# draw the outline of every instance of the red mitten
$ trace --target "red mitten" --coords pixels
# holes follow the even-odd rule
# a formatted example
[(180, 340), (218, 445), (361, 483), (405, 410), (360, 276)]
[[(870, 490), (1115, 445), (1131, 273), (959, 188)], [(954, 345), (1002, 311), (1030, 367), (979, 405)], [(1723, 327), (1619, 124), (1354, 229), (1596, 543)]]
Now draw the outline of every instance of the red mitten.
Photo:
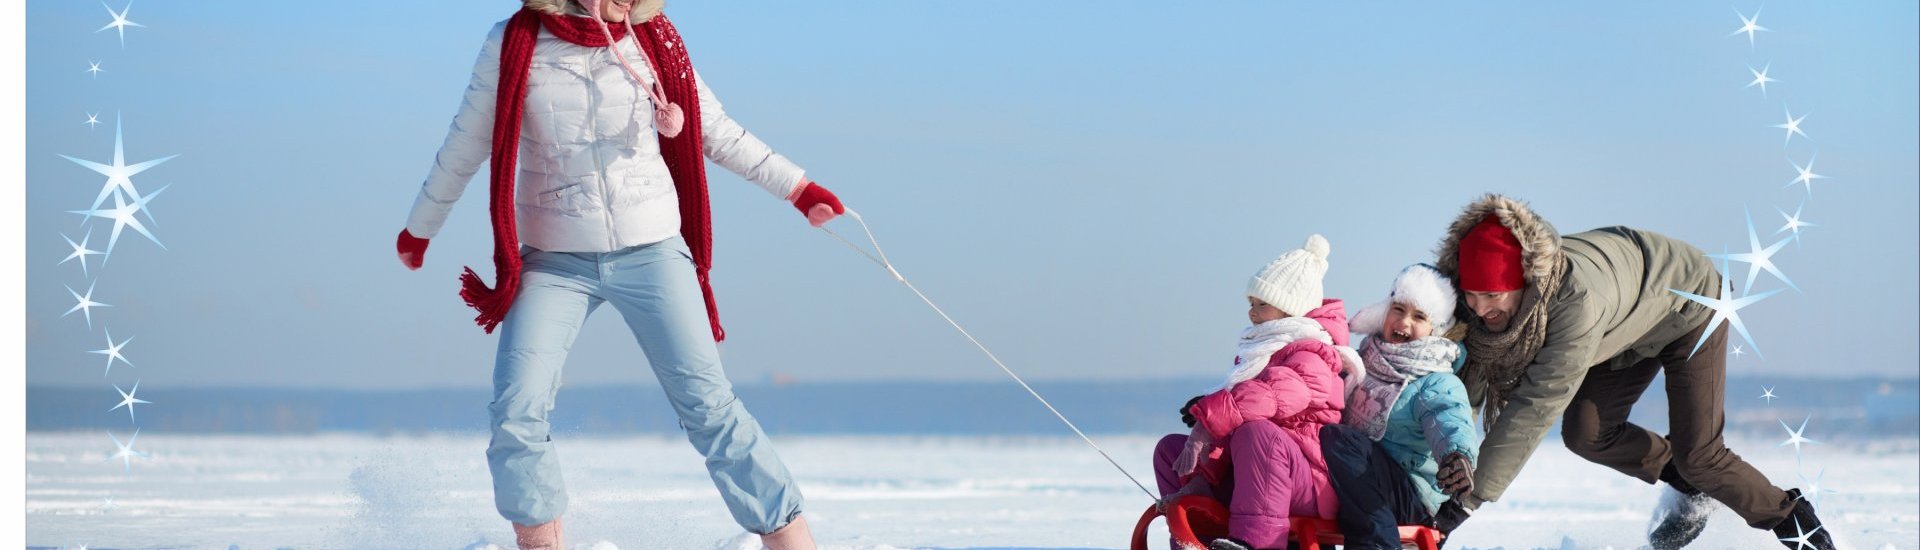
[(396, 245), (399, 257), (403, 264), (410, 270), (417, 270), (423, 265), (424, 254), (429, 244), (429, 240), (416, 237), (404, 228), (398, 236)]
[(819, 227), (834, 218), (845, 213), (845, 208), (837, 197), (825, 188), (811, 181), (806, 181), (793, 195), (791, 199), (793, 205), (806, 216), (809, 223), (815, 227)]

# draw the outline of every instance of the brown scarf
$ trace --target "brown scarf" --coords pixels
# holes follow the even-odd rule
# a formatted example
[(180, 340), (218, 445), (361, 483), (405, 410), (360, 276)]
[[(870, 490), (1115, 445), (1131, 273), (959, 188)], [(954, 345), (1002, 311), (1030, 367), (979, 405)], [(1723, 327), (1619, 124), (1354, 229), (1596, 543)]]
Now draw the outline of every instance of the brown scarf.
[(1555, 254), (1549, 261), (1553, 262), (1550, 272), (1544, 279), (1529, 285), (1524, 292), (1517, 317), (1504, 332), (1495, 332), (1487, 328), (1478, 315), (1467, 314), (1468, 333), (1465, 342), (1468, 349), (1467, 359), (1460, 375), (1469, 393), (1470, 401), (1480, 401), (1482, 409), (1484, 429), (1491, 432), (1511, 391), (1517, 387), (1527, 368), (1545, 343), (1549, 308), (1565, 278), (1566, 262), (1562, 254)]

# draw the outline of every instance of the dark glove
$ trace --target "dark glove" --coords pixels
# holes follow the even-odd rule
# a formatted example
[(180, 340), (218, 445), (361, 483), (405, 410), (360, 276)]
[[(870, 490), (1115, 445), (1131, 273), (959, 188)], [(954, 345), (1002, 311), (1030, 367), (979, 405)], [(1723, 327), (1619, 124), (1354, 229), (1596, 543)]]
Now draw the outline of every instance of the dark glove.
[(1194, 427), (1197, 423), (1197, 418), (1192, 414), (1191, 410), (1204, 395), (1193, 397), (1180, 408), (1181, 418), (1182, 422), (1189, 428)]
[(1436, 512), (1432, 520), (1432, 527), (1444, 534), (1450, 534), (1469, 518), (1470, 513), (1455, 500), (1450, 499), (1444, 502)]
[(1437, 481), (1442, 491), (1450, 495), (1463, 495), (1473, 490), (1473, 465), (1463, 453), (1453, 452), (1441, 461), (1437, 473)]
[(424, 254), (429, 244), (429, 240), (416, 237), (403, 227), (397, 238), (397, 251), (400, 259), (409, 270), (418, 270), (423, 264)]

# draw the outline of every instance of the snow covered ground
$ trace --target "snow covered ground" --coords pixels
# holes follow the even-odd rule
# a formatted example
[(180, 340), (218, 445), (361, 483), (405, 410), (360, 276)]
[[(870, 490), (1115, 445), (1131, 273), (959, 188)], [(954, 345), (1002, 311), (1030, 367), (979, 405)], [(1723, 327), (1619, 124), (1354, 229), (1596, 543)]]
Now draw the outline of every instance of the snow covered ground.
[[(105, 433), (30, 433), (27, 439), (27, 542), (36, 547), (141, 548), (468, 548), (512, 544), (508, 524), (493, 511), (482, 436), (468, 434), (420, 436), (325, 435), (296, 437), (141, 435), (129, 477)], [(944, 437), (788, 437), (776, 441), (808, 498), (807, 512), (825, 549), (1121, 548), (1148, 498), (1077, 439)], [(569, 545), (636, 549), (733, 549), (742, 541), (692, 449), (683, 440), (658, 436), (616, 438), (573, 436), (559, 440), (573, 501), (567, 517)], [(1656, 489), (1586, 463), (1549, 441), (1503, 501), (1485, 507), (1457, 533), (1449, 548), (1634, 548), (1643, 545), (1647, 511), (1657, 497)], [(1792, 450), (1770, 440), (1734, 441), (1734, 447), (1782, 486), (1803, 486), (1820, 473), (1822, 515), (1857, 548), (1920, 548), (1920, 442), (1908, 436), (1888, 442), (1809, 445), (1798, 468)], [(1780, 547), (1722, 509), (1696, 549)], [(1155, 436), (1110, 436), (1095, 439), (1151, 488), (1147, 457)]]

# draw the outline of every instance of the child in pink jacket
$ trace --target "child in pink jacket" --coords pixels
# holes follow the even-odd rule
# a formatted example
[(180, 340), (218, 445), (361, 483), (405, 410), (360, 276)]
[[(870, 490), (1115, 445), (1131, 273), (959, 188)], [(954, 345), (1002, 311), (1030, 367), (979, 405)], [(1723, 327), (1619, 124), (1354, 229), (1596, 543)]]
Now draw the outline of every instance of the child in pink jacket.
[(1182, 416), (1193, 429), (1190, 435), (1173, 434), (1161, 439), (1154, 456), (1156, 476), (1164, 505), (1190, 493), (1214, 496), (1229, 507), (1228, 538), (1213, 541), (1212, 550), (1286, 549), (1290, 516), (1335, 517), (1337, 505), (1320, 447), (1320, 427), (1339, 423), (1346, 393), (1343, 373), (1360, 362), (1348, 345), (1348, 325), (1341, 300), (1324, 299), (1322, 281), (1327, 269), (1328, 242), (1318, 234), (1310, 236), (1302, 249), (1290, 251), (1267, 265), (1250, 280), (1247, 291), (1251, 326), (1242, 332), (1236, 364), (1222, 388), (1188, 402)]

